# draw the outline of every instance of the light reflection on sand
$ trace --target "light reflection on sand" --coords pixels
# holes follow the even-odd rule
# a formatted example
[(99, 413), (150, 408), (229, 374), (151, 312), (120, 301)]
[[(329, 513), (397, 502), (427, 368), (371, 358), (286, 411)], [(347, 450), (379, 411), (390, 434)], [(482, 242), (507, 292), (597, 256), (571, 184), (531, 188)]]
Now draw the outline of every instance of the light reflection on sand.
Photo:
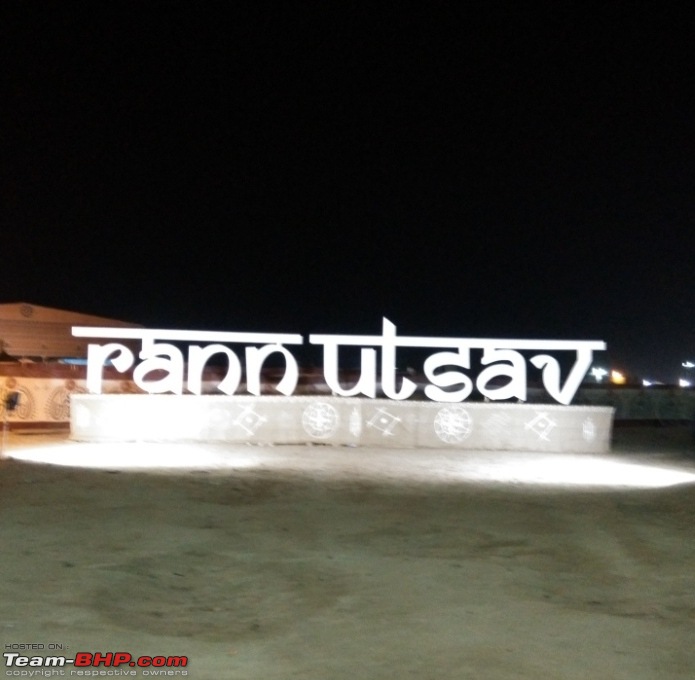
[(246, 470), (299, 474), (316, 477), (447, 484), (462, 484), (466, 483), (568, 487), (629, 488), (656, 488), (695, 483), (695, 465), (687, 461), (665, 462), (656, 456), (605, 455), (478, 451), (398, 450), (320, 446), (286, 446), (268, 447), (225, 445), (134, 443), (100, 444), (63, 441), (46, 444), (20, 446), (7, 452), (10, 458), (30, 462), (99, 469), (174, 471), (198, 470), (223, 471)]

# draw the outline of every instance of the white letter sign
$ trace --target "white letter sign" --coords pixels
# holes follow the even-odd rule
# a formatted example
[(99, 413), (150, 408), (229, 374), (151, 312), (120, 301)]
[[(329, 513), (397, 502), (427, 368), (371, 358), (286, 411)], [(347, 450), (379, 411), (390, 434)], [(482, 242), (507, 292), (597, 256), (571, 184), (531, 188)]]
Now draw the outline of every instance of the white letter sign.
[[(326, 385), (334, 394), (347, 397), (361, 395), (375, 399), (379, 387), (386, 397), (395, 400), (407, 400), (416, 392), (418, 385), (408, 377), (399, 377), (397, 370), (397, 350), (404, 347), (437, 350), (425, 358), (422, 369), (427, 382), (423, 392), (431, 400), (450, 403), (465, 401), (475, 389), (489, 400), (517, 399), (525, 402), (527, 395), (527, 360), (521, 352), (532, 353), (529, 363), (541, 372), (542, 383), (548, 394), (559, 403), (566, 405), (570, 403), (591, 365), (594, 351), (603, 351), (607, 347), (602, 341), (519, 340), (398, 336), (396, 326), (384, 317), (381, 336), (345, 335), (309, 335), (309, 344), (323, 346), (323, 375)], [(109, 362), (118, 372), (123, 373), (133, 368), (133, 382), (145, 392), (183, 394), (186, 375), (186, 390), (195, 395), (201, 395), (203, 372), (208, 361), (215, 355), (226, 356), (227, 373), (216, 389), (231, 396), (239, 387), (243, 372), (239, 356), (226, 344), (241, 344), (246, 346), (244, 354), (247, 392), (257, 396), (261, 394), (261, 374), (264, 363), (270, 355), (279, 354), (284, 358), (285, 370), (275, 389), (286, 397), (294, 393), (299, 379), (299, 367), (295, 357), (285, 345), (299, 345), (303, 343), (302, 335), (292, 334), (189, 331), (93, 327), (73, 327), (73, 336), (118, 340), (122, 341), (88, 345), (87, 388), (92, 393), (101, 394), (104, 366)], [(340, 383), (339, 346), (359, 347), (361, 360), (358, 380), (350, 388)], [(559, 361), (546, 351), (573, 352), (574, 363), (563, 384)], [(471, 370), (471, 349), (482, 351), (480, 362), (484, 367), (475, 378), (455, 368)], [(125, 344), (126, 340), (141, 342), (140, 363), (136, 365), (133, 351)], [(186, 357), (175, 343), (209, 343), (189, 345)]]

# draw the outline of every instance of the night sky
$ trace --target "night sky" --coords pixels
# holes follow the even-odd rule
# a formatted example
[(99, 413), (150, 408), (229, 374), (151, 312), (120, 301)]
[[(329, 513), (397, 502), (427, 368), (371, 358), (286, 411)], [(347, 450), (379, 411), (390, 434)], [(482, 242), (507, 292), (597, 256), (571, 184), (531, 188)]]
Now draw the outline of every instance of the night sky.
[(384, 315), (405, 335), (606, 340), (613, 365), (644, 377), (673, 381), (683, 360), (695, 358), (695, 34), (693, 19), (655, 3), (529, 2), (322, 3), (318, 2), (138, 3), (4, 2), (0, 11), (0, 52), (4, 84), (0, 109), (0, 215), (3, 247), (0, 302), (29, 302), (167, 328), (299, 332), (380, 333)]

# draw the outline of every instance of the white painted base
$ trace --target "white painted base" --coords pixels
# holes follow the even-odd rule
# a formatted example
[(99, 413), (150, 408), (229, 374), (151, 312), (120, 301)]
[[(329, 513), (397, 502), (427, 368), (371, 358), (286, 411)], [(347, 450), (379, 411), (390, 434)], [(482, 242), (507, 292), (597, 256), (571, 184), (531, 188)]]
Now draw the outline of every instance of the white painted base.
[(546, 405), (542, 404), (474, 403), (447, 404), (430, 402), (331, 397), (213, 396), (74, 394), (71, 399), (71, 438), (80, 441), (104, 442), (127, 441), (173, 441), (247, 443), (263, 445), (318, 443), (336, 445), (400, 448), (435, 448), (603, 453), (609, 451), (614, 410), (610, 407)]

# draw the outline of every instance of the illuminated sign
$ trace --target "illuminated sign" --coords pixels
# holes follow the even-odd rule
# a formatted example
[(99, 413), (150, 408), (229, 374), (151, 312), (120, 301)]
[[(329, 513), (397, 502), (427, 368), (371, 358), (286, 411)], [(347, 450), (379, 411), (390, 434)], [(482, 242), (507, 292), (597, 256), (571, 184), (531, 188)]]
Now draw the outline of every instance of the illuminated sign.
[[(461, 402), (468, 398), (475, 389), (489, 400), (517, 399), (527, 401), (527, 359), (521, 352), (526, 352), (531, 365), (540, 370), (544, 388), (553, 399), (566, 405), (570, 403), (592, 363), (593, 352), (605, 350), (606, 344), (600, 341), (518, 340), (397, 336), (395, 325), (384, 317), (381, 335), (309, 335), (309, 344), (323, 346), (323, 378), (334, 395), (376, 397), (378, 384), (385, 397), (395, 400), (409, 399), (418, 387), (410, 378), (396, 375), (397, 348), (416, 348), (434, 351), (424, 360), (423, 369), (427, 382), (423, 392), (429, 399), (439, 402)], [(259, 397), (261, 390), (261, 370), (269, 356), (277, 354), (284, 358), (285, 372), (275, 389), (286, 397), (294, 393), (299, 379), (299, 365), (287, 346), (304, 344), (303, 336), (296, 334), (191, 331), (96, 327), (73, 327), (73, 336), (109, 340), (135, 340), (141, 343), (138, 364), (132, 350), (122, 342), (88, 345), (87, 388), (91, 393), (100, 394), (104, 366), (109, 362), (121, 373), (133, 369), (134, 383), (145, 392), (183, 394), (185, 380), (186, 390), (192, 394), (201, 395), (204, 368), (213, 356), (220, 355), (227, 358), (227, 373), (217, 387), (220, 392), (232, 396), (239, 387), (242, 375), (246, 375), (246, 391)], [(344, 387), (339, 380), (339, 347), (360, 347), (361, 366), (359, 378), (352, 387)], [(483, 350), (480, 362), (485, 367), (474, 379), (462, 370), (471, 370), (471, 350)], [(559, 359), (544, 352), (569, 353), (574, 363), (563, 380)], [(238, 353), (227, 345), (244, 345), (244, 367)], [(173, 342), (188, 343), (187, 356)], [(147, 379), (155, 371), (159, 377)]]

